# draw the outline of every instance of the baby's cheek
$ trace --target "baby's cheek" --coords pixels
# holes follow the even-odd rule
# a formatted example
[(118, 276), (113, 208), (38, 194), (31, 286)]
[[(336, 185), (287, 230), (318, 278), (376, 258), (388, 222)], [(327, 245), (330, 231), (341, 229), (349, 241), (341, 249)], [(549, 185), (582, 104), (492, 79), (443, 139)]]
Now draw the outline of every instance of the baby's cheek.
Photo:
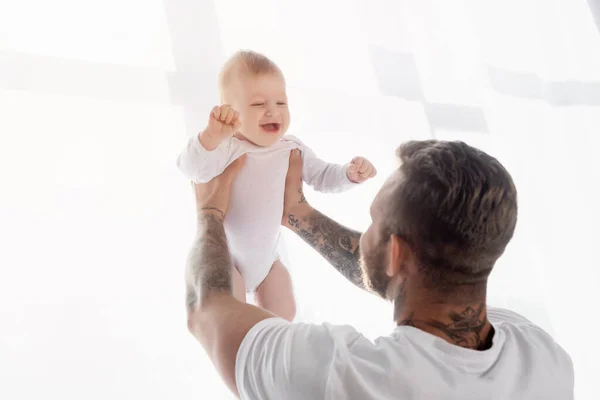
[(253, 127), (258, 126), (258, 118), (254, 115), (250, 114), (241, 115), (241, 117), (242, 123), (246, 125), (248, 127)]
[(241, 123), (244, 128), (249, 129), (253, 128), (256, 124), (252, 117), (247, 115), (242, 116), (241, 114), (240, 117)]

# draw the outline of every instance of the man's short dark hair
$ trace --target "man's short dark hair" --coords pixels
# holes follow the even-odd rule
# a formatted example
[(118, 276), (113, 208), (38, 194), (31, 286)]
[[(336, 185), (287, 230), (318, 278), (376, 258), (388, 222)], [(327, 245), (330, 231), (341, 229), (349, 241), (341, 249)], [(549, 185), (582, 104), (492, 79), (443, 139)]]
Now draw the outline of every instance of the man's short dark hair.
[(514, 232), (517, 220), (517, 192), (511, 176), (498, 160), (479, 150), (459, 141), (452, 142), (432, 140), (406, 142), (398, 148), (397, 154), (401, 162), (402, 181), (395, 191), (391, 205), (392, 215), (388, 225), (390, 232), (399, 236), (407, 242), (424, 274), (425, 283), (437, 289), (486, 281), (497, 259), (502, 255)]

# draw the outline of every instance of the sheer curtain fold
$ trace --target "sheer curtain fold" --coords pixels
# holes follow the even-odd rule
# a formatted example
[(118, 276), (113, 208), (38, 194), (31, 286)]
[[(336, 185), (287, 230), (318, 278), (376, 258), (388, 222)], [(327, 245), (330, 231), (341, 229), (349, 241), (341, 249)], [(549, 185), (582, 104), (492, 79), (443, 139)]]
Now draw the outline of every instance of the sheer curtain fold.
[[(381, 174), (372, 182), (341, 195), (326, 196), (306, 190), (311, 201), (329, 215), (358, 230), (369, 225), (368, 206), (383, 180), (397, 165), (393, 149), (407, 139), (464, 140), (499, 158), (512, 174), (520, 192), (520, 217), (516, 235), (491, 277), (489, 292), (491, 304), (515, 309), (547, 330), (571, 353), (576, 369), (576, 399), (595, 399), (600, 395), (591, 375), (599, 352), (587, 320), (595, 313), (593, 293), (600, 274), (593, 254), (598, 240), (600, 163), (597, 158), (600, 96), (600, 19), (584, 1), (402, 0), (352, 0), (291, 2), (278, 0), (110, 0), (96, 6), (71, 0), (0, 3), (0, 174), (4, 188), (0, 204), (0, 237), (4, 245), (0, 257), (0, 358), (0, 398), (27, 399), (43, 396), (54, 398), (231, 398), (206, 356), (186, 331), (183, 297), (183, 266), (193, 234), (193, 205), (188, 186), (175, 167), (175, 158), (186, 139), (201, 128), (212, 105), (218, 102), (216, 75), (225, 58), (240, 47), (265, 52), (280, 65), (287, 78), (292, 116), (291, 134), (298, 135), (323, 158), (342, 163), (359, 154), (374, 160)], [(371, 339), (393, 330), (390, 305), (357, 291), (295, 237), (285, 233), (300, 321), (352, 324)]]

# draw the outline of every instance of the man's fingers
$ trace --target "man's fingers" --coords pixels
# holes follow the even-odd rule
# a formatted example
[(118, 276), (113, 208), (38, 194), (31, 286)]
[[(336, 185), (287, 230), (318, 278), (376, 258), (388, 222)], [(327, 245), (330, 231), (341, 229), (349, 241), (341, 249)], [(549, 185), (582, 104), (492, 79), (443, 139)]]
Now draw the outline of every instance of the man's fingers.
[(288, 176), (292, 175), (291, 176), (301, 181), (302, 169), (302, 162), (303, 164), (301, 153), (299, 149), (295, 149), (290, 152), (289, 163)]
[(191, 183), (192, 189), (194, 192), (195, 197), (197, 200), (201, 198), (203, 195), (203, 184), (196, 184), (196, 183), (192, 181)]

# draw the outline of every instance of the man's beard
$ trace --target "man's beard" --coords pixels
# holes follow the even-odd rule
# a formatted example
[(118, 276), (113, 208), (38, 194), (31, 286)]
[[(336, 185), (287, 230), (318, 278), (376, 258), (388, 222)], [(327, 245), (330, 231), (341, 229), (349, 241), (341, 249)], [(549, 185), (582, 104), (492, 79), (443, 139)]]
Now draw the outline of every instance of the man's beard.
[(384, 299), (387, 299), (387, 293), (388, 285), (391, 279), (386, 273), (387, 258), (386, 256), (385, 247), (382, 242), (382, 246), (377, 246), (377, 249), (368, 254), (361, 253), (360, 261), (359, 261), (363, 277), (363, 282), (367, 289), (377, 294)]

